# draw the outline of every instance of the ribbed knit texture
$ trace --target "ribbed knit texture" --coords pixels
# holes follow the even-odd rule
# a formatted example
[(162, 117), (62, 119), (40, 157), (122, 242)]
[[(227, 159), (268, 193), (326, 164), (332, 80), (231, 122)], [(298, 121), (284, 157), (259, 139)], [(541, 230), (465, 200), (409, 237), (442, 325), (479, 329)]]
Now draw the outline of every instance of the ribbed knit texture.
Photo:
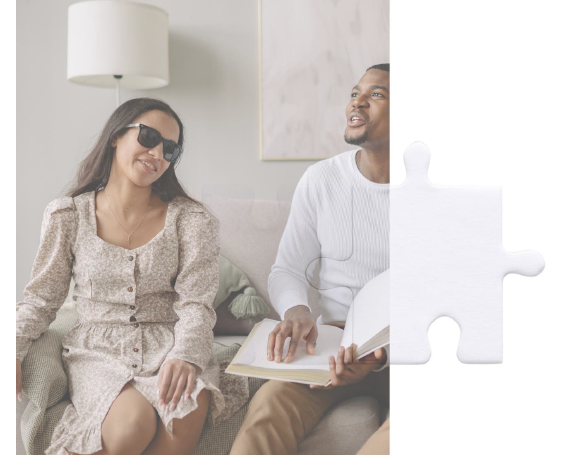
[(268, 282), (268, 288), (272, 304), (282, 318), (287, 310), (298, 305), (308, 305), (307, 295), (310, 286), (316, 287), (321, 295), (319, 303), (321, 313), (318, 323), (340, 322), (346, 320), (349, 307), (363, 285), (389, 268), (389, 184), (374, 183), (361, 174), (355, 161), (356, 149), (310, 166), (301, 178), (294, 195), (290, 214)]

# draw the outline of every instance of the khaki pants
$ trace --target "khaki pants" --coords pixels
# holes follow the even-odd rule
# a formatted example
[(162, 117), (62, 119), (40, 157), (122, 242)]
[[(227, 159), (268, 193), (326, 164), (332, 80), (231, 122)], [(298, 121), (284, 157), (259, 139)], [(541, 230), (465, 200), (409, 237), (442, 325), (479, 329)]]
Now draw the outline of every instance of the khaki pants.
[[(375, 396), (385, 408), (389, 410), (389, 367), (380, 372), (370, 374), (359, 383), (333, 388), (329, 390), (315, 390), (306, 385), (277, 381), (269, 381), (260, 388), (250, 403), (245, 420), (234, 442), (230, 455), (290, 455), (297, 454), (297, 443), (314, 429), (324, 414), (333, 406), (345, 400), (356, 396), (367, 395)], [(357, 455), (389, 455), (389, 419), (388, 415), (383, 425), (370, 438), (360, 450)]]

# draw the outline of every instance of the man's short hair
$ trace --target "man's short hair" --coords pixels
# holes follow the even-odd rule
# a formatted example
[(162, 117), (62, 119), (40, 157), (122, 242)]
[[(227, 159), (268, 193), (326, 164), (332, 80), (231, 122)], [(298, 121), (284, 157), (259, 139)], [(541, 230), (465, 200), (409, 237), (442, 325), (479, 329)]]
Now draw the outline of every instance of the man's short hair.
[(390, 70), (390, 64), (388, 63), (385, 63), (381, 64), (377, 64), (370, 67), (366, 70), (366, 72), (372, 69), (376, 69), (385, 71), (389, 72)]

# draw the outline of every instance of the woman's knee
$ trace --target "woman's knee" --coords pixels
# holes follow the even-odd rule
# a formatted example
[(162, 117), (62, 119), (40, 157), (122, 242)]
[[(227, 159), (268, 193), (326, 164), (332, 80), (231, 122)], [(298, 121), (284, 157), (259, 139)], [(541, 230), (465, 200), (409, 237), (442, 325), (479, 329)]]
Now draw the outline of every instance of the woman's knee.
[(140, 454), (148, 445), (152, 441), (157, 429), (157, 416), (150, 417), (146, 412), (144, 415), (129, 415), (122, 421), (109, 425), (107, 429), (102, 431), (102, 440), (103, 446), (107, 453), (111, 454), (120, 454), (124, 455), (133, 454)]
[[(147, 411), (139, 413), (135, 411), (132, 413), (126, 413), (121, 422), (116, 422), (108, 428), (107, 433), (108, 436), (112, 436), (118, 439), (124, 438), (131, 439), (141, 438), (147, 436), (153, 437), (157, 429), (157, 416), (153, 413)], [(153, 410), (150, 405), (151, 410)]]
[(172, 419), (173, 438), (168, 435), (166, 430), (161, 423), (155, 439), (144, 453), (147, 455), (162, 455), (166, 454), (175, 455), (187, 455), (193, 452), (199, 440), (205, 421), (211, 399), (211, 392), (204, 388), (197, 397), (198, 408), (181, 419)]
[(205, 423), (205, 419), (207, 415), (211, 399), (211, 390), (203, 389), (196, 399), (198, 406), (193, 412), (187, 415), (182, 419), (173, 419), (172, 421), (174, 438), (173, 440), (186, 441), (185, 445), (198, 439)]
[(158, 425), (156, 412), (150, 403), (134, 389), (127, 393), (122, 393), (113, 404), (102, 425), (102, 442), (106, 453), (114, 454), (118, 453), (124, 455), (141, 453), (153, 439)]

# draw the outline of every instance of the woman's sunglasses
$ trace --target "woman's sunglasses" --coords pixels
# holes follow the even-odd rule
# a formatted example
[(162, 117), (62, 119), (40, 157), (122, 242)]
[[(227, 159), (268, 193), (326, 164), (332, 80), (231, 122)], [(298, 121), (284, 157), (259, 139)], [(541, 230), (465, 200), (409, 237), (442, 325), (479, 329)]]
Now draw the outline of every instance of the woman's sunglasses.
[(137, 139), (141, 145), (147, 148), (154, 148), (163, 141), (163, 155), (165, 160), (169, 162), (175, 162), (182, 152), (181, 146), (171, 140), (164, 139), (159, 132), (155, 129), (140, 123), (136, 124), (130, 124), (125, 127), (127, 128), (138, 127), (140, 128)]

